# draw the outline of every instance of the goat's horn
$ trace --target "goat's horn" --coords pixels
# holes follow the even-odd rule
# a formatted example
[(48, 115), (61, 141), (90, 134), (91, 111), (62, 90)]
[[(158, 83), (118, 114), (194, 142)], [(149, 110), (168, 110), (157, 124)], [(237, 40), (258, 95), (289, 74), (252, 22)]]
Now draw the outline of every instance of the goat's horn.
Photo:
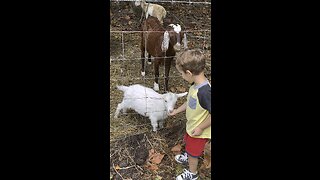
[(167, 26), (175, 27), (175, 25), (174, 24), (170, 24)]

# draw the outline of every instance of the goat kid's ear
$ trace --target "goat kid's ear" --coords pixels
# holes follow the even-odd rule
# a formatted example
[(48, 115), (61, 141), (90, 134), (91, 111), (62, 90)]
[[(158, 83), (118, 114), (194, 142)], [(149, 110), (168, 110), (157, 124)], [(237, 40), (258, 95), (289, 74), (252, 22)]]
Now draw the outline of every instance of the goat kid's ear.
[(177, 94), (176, 93), (177, 97), (182, 97), (188, 94), (188, 92), (186, 92)]

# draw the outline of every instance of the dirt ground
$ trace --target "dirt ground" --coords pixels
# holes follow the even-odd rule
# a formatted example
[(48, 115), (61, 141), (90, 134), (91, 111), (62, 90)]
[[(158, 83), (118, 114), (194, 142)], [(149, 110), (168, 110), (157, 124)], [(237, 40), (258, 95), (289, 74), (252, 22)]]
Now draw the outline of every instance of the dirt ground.
[[(124, 114), (120, 114), (118, 119), (113, 118), (118, 103), (122, 102), (123, 93), (116, 89), (116, 85), (124, 85), (141, 84), (152, 89), (154, 80), (153, 65), (147, 65), (146, 75), (144, 79), (140, 73), (140, 37), (139, 28), (142, 9), (134, 6), (133, 2), (117, 1), (111, 1), (110, 6), (111, 23), (110, 26), (110, 179), (120, 180), (123, 179), (131, 180), (146, 179), (152, 179), (156, 180), (161, 179), (174, 179), (185, 167), (175, 162), (174, 157), (175, 154), (170, 149), (181, 143), (183, 151), (182, 137), (185, 131), (185, 114), (181, 113), (174, 117), (170, 117), (165, 121), (164, 128), (156, 132), (152, 132), (152, 127), (149, 119), (138, 114), (131, 110)], [(211, 5), (205, 4), (186, 4), (188, 3), (154, 2), (163, 6), (168, 11), (167, 16), (164, 21), (164, 27), (171, 23), (182, 25), (182, 31), (187, 30), (188, 44), (188, 48), (201, 48), (208, 58), (211, 59)], [(170, 72), (169, 87), (171, 92), (181, 92), (188, 91), (189, 85), (178, 73), (175, 67), (175, 61), (173, 61)], [(161, 154), (161, 162), (154, 164), (150, 163), (150, 150), (154, 150), (156, 153)], [(211, 168), (201, 168), (200, 173), (200, 179), (211, 179)], [(161, 65), (159, 82), (160, 88), (160, 93), (164, 92), (163, 88), (164, 84), (164, 67)], [(211, 83), (211, 61), (207, 61), (206, 74)], [(177, 101), (176, 108), (187, 100), (185, 96)], [(199, 163), (199, 168), (203, 163), (203, 157)], [(197, 0), (204, 3), (206, 0)]]

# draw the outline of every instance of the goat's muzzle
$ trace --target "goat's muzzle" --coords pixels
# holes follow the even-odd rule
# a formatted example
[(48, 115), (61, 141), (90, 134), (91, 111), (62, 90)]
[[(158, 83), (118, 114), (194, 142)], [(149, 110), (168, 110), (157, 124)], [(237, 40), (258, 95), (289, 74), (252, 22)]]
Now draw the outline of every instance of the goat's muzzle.
[(180, 43), (176, 43), (174, 46), (174, 50), (176, 51), (180, 51), (181, 49), (181, 44)]

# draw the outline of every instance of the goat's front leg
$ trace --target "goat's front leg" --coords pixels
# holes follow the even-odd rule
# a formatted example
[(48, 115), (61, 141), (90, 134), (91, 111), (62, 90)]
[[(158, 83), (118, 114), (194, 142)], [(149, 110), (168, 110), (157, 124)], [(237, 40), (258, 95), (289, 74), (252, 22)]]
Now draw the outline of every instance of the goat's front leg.
[(172, 58), (171, 57), (169, 58), (164, 58), (165, 62), (165, 91), (168, 92), (169, 90), (168, 88), (169, 74), (170, 71)]
[(158, 81), (159, 75), (159, 71), (160, 59), (156, 59), (156, 58), (155, 56), (154, 66), (155, 80), (154, 85), (154, 89), (155, 91), (159, 91), (159, 85)]
[(145, 49), (143, 48), (141, 48), (141, 75), (144, 76), (145, 76)]
[(150, 66), (151, 62), (151, 54), (148, 54), (148, 62), (147, 62)]
[(118, 116), (120, 112), (123, 108), (123, 103), (119, 103), (117, 107), (116, 111), (114, 115), (114, 118), (118, 118)]

